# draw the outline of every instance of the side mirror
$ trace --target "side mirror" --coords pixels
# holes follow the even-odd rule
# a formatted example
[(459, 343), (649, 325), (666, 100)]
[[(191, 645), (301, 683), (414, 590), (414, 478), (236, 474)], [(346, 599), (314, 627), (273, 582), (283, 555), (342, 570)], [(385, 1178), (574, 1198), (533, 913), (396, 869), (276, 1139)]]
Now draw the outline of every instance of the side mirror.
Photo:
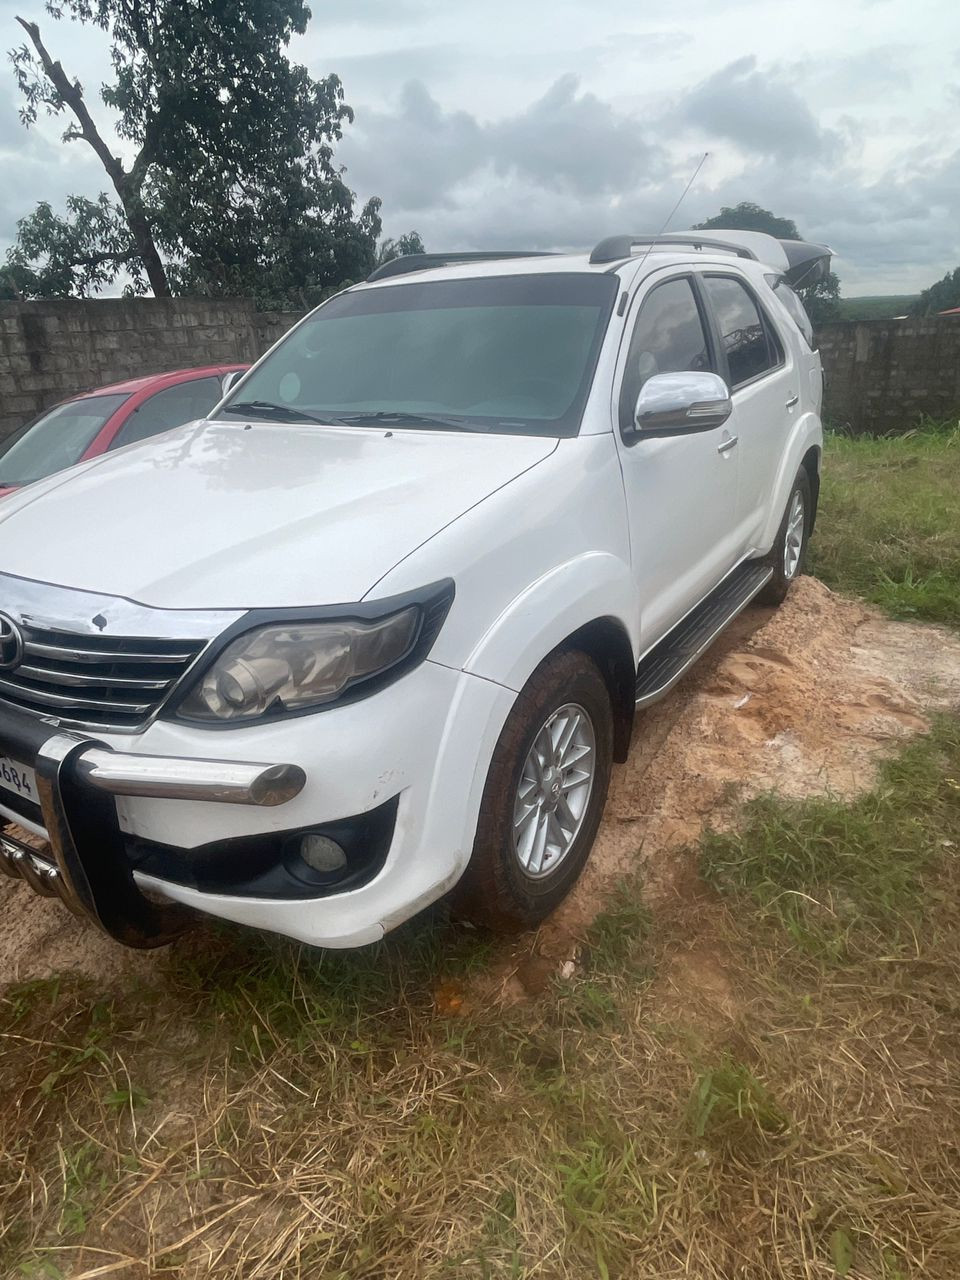
[(732, 411), (730, 392), (724, 380), (714, 373), (690, 371), (659, 374), (649, 378), (642, 387), (637, 400), (634, 420), (638, 435), (652, 436), (695, 433), (712, 430), (722, 425), (729, 417)]
[(223, 395), (227, 394), (245, 374), (247, 370), (234, 370), (227, 373), (223, 378), (222, 385)]

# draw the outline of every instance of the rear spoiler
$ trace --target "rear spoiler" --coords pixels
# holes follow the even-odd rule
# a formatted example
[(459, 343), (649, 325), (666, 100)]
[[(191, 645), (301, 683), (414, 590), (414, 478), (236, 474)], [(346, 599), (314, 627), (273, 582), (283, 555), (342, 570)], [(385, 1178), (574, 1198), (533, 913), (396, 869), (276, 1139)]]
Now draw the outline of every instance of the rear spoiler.
[(825, 279), (829, 272), (832, 252), (827, 246), (792, 240), (779, 240), (778, 242), (788, 261), (788, 267), (782, 273), (788, 284), (795, 288), (815, 284)]
[(762, 263), (776, 271), (793, 287), (810, 285), (823, 279), (828, 272), (832, 251), (829, 247), (798, 240), (780, 240), (766, 233), (712, 228), (702, 235), (695, 230), (684, 232), (666, 232), (659, 235), (611, 236), (594, 247), (590, 260), (595, 265), (629, 259), (634, 248), (652, 249), (657, 246), (683, 246), (706, 252), (727, 252)]

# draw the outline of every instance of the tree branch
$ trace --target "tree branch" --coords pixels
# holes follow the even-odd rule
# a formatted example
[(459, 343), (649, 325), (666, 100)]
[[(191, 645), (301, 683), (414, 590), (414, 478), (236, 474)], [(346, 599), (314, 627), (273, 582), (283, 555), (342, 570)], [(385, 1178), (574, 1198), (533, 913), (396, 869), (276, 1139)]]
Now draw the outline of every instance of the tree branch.
[(150, 158), (142, 150), (134, 167), (134, 175), (125, 172), (120, 159), (112, 154), (88, 111), (79, 82), (71, 82), (59, 61), (55, 62), (42, 42), (38, 25), (17, 16), (16, 20), (27, 33), (39, 56), (47, 78), (78, 121), (81, 135), (98, 156), (113, 183), (155, 296), (170, 296), (170, 287), (143, 208), (140, 192)]
[(28, 34), (39, 56), (47, 77), (79, 122), (81, 134), (96, 153), (116, 186), (124, 181), (125, 175), (120, 160), (112, 155), (87, 109), (79, 83), (70, 81), (59, 62), (52, 59), (41, 39), (38, 26), (17, 16), (16, 20)]

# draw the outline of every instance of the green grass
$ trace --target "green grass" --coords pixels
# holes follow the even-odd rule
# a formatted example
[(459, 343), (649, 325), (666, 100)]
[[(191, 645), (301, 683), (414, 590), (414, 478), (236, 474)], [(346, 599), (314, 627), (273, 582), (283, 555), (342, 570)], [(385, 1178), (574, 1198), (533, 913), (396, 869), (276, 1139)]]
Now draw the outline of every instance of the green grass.
[(811, 545), (809, 569), (832, 588), (864, 598), (898, 617), (960, 626), (960, 423), (926, 424), (922, 429), (891, 439), (828, 437), (824, 456), (822, 492), (816, 534)]
[(850, 804), (820, 798), (791, 803), (768, 795), (746, 805), (743, 823), (736, 832), (704, 835), (700, 852), (701, 872), (708, 883), (781, 924), (800, 947), (833, 961), (843, 961), (864, 947), (900, 941), (912, 946), (935, 893), (927, 877), (943, 860), (945, 850), (960, 848), (960, 721), (943, 717), (928, 736), (916, 739), (894, 758), (882, 763), (878, 786)]

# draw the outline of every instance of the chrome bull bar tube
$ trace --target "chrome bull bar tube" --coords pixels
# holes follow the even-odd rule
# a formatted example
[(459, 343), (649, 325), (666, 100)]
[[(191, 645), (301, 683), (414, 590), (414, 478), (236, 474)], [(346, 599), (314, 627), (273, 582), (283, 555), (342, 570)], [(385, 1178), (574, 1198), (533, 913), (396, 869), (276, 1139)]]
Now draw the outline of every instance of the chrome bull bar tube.
[(43, 896), (58, 896), (60, 878), (58, 869), (44, 857), (42, 851), (37, 850), (6, 832), (0, 832), (0, 870), (11, 877), (25, 880), (34, 891)]
[(224, 802), (262, 806), (274, 806), (285, 803), (301, 791), (306, 780), (302, 768), (289, 764), (272, 765), (200, 759), (138, 755), (92, 746), (77, 757), (78, 772), (93, 786), (114, 795)]
[(273, 806), (284, 803), (302, 791), (306, 778), (299, 766), (146, 756), (114, 751), (100, 743), (43, 723), (5, 714), (0, 724), (0, 746), (18, 758), (33, 756), (40, 809), (49, 849), (37, 850), (0, 830), (0, 870), (23, 879), (39, 894), (58, 897), (76, 914), (87, 917), (118, 942), (140, 948), (160, 946), (184, 930), (192, 916), (184, 907), (148, 898), (136, 885), (118, 820), (114, 796), (136, 796)]

